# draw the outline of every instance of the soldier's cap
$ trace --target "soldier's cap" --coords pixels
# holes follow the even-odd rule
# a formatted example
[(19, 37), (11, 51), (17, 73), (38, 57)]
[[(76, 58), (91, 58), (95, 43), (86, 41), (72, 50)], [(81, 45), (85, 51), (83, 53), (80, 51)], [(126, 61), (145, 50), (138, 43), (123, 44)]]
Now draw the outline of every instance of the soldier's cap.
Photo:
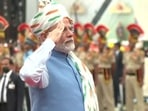
[(17, 28), (18, 31), (20, 32), (24, 30), (29, 29), (30, 31), (30, 28), (28, 24), (26, 23), (21, 23)]
[(74, 24), (74, 28), (77, 29), (78, 28), (83, 29), (83, 25), (81, 23), (77, 22), (75, 23)]
[(96, 28), (97, 33), (98, 32), (102, 31), (107, 32), (109, 31), (109, 28), (104, 25), (98, 25)]
[(91, 30), (94, 34), (95, 32), (95, 28), (93, 24), (91, 23), (88, 23), (84, 24), (84, 29), (87, 30)]
[(143, 30), (139, 25), (135, 24), (131, 24), (127, 26), (127, 28), (129, 32), (133, 31), (137, 31), (139, 34), (143, 34), (145, 32)]
[(0, 16), (0, 30), (4, 30), (3, 31), (7, 28), (8, 28), (9, 24), (7, 20), (2, 16)]

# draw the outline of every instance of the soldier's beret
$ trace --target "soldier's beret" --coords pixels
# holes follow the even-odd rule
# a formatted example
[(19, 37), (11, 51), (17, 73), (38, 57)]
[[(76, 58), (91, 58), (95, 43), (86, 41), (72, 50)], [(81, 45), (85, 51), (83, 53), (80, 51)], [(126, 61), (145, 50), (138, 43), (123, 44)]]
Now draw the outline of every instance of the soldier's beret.
[(27, 29), (30, 29), (29, 25), (26, 23), (21, 23), (17, 28), (18, 31), (20, 32)]
[(131, 24), (127, 26), (128, 31), (133, 31), (133, 30), (138, 32), (139, 34), (143, 34), (144, 32), (140, 26), (136, 24)]
[(91, 23), (87, 23), (85, 24), (84, 25), (84, 29), (86, 30), (90, 30), (95, 33), (95, 28), (93, 24)]
[(108, 32), (110, 30), (104, 25), (98, 25), (96, 28), (97, 33), (98, 32), (103, 31)]
[(9, 25), (8, 21), (2, 16), (0, 16), (0, 30), (3, 30), (4, 31)]
[(83, 25), (80, 23), (78, 22), (74, 24), (74, 28), (77, 29), (78, 28), (83, 29)]

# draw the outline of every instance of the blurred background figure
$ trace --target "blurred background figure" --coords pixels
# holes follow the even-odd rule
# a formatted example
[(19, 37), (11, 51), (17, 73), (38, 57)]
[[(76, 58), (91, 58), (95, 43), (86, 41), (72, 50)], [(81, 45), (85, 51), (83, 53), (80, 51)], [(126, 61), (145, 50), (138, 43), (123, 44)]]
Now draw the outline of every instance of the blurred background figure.
[(122, 23), (120, 22), (119, 22), (116, 29), (116, 33), (118, 38), (118, 41), (121, 41), (126, 40), (126, 36), (125, 29)]
[(110, 29), (106, 28), (108, 27), (102, 24), (99, 25), (95, 27), (97, 28), (95, 29), (98, 35), (98, 40), (97, 41), (99, 49), (99, 52), (102, 52), (103, 48), (107, 43), (107, 37), (106, 36), (109, 30)]
[(17, 28), (18, 34), (17, 40), (18, 44), (21, 44), (19, 45), (24, 44), (27, 34), (31, 31), (30, 30), (29, 24), (25, 23), (21, 23)]
[(97, 93), (99, 104), (100, 111), (114, 111), (114, 100), (113, 87), (113, 83), (112, 79), (113, 73), (111, 72), (113, 72), (114, 56), (111, 49), (110, 48), (106, 46), (107, 47), (104, 47), (102, 52), (98, 54), (98, 58), (96, 60), (95, 71), (94, 71), (97, 78), (96, 77), (97, 81), (96, 86)]
[(74, 24), (74, 41), (75, 39), (76, 49), (75, 47), (76, 51), (79, 46), (81, 47), (83, 43), (84, 44), (82, 41), (84, 34), (84, 28), (82, 24), (78, 22)]
[[(127, 27), (127, 28), (129, 32), (129, 51), (125, 52), (124, 55), (123, 61), (124, 67), (124, 75), (123, 75), (125, 82), (125, 91), (126, 107), (126, 111), (132, 111), (136, 108), (136, 111), (144, 111), (144, 105), (143, 88), (142, 90), (143, 82), (143, 77), (144, 71), (143, 67), (144, 63), (144, 53), (143, 55), (140, 51), (140, 54), (139, 51), (135, 50), (135, 47), (139, 37), (140, 37), (141, 34), (143, 34), (143, 31), (139, 25), (135, 24), (129, 24)], [(136, 99), (136, 107), (133, 107), (135, 106), (133, 100)]]
[(106, 37), (106, 35), (109, 29), (105, 26), (103, 25), (99, 25), (96, 29), (99, 34), (98, 43), (98, 54), (96, 58), (96, 62), (94, 66), (94, 79), (96, 86), (96, 90), (98, 98), (100, 111), (114, 111), (114, 102), (113, 85), (113, 79), (112, 81), (113, 71), (114, 57), (114, 55), (112, 49), (107, 46)]
[[(122, 98), (126, 97), (121, 94), (125, 94), (123, 90), (124, 86), (121, 87), (120, 85), (123, 85), (119, 83), (123, 82), (121, 81), (123, 76), (123, 62), (122, 64), (123, 60), (123, 51), (120, 50), (121, 44), (122, 43), (118, 42), (114, 44), (114, 52), (115, 60), (113, 76), (113, 81), (114, 91), (114, 95), (115, 107), (117, 108), (119, 103), (121, 103), (121, 105), (125, 105), (125, 100)], [(119, 89), (122, 88), (122, 90)], [(123, 92), (120, 92), (121, 91)]]
[(0, 40), (1, 42), (5, 41), (5, 31), (9, 26), (9, 24), (7, 20), (2, 16), (0, 16)]
[(85, 46), (87, 49), (88, 50), (91, 43), (95, 34), (95, 28), (93, 24), (91, 23), (88, 23), (84, 24), (84, 35), (82, 41)]
[(24, 91), (24, 83), (20, 78), (16, 72), (14, 70), (14, 66), (13, 61), (9, 58), (4, 58), (6, 57), (2, 58), (0, 62), (1, 66), (1, 69), (2, 71), (0, 75), (0, 111), (23, 111), (23, 107)]
[(17, 42), (19, 45), (19, 46), (24, 44), (25, 40), (28, 35), (27, 35), (30, 31), (30, 29), (29, 24), (25, 23), (21, 23), (17, 28), (18, 33), (17, 38)]

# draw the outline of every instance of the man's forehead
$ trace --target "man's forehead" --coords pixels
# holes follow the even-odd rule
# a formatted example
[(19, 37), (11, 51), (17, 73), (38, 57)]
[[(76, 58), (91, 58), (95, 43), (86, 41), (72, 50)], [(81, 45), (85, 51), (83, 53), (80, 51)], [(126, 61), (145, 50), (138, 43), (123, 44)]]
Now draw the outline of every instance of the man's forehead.
[(66, 18), (63, 18), (64, 22), (68, 22), (73, 25), (74, 24), (72, 19), (68, 17), (64, 17)]

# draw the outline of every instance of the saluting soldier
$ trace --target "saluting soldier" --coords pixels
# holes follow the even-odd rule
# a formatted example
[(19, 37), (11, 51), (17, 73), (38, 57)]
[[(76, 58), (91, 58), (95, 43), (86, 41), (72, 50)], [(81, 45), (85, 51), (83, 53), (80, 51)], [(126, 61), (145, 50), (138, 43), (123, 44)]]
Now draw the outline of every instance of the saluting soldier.
[(123, 65), (124, 63), (124, 74), (125, 82), (126, 100), (126, 107), (127, 111), (133, 111), (134, 109), (133, 99), (135, 99), (137, 100), (137, 104), (136, 111), (144, 111), (144, 106), (143, 93), (142, 89), (143, 81), (143, 71), (144, 57), (144, 53), (142, 53), (142, 51), (135, 49), (135, 44), (137, 43), (138, 37), (141, 35), (139, 34), (143, 34), (143, 29), (142, 31), (141, 27), (136, 24), (129, 24), (127, 28), (130, 34), (129, 37), (129, 48), (130, 50), (124, 54)]
[[(95, 72), (95, 78), (96, 88), (99, 104), (100, 111), (114, 111), (114, 107), (113, 90), (112, 73), (113, 65), (114, 61), (114, 57), (113, 52), (110, 48), (106, 46), (106, 41), (105, 41), (106, 39), (105, 38), (102, 42), (102, 39), (99, 43), (99, 53), (97, 58), (96, 59), (95, 69), (94, 74)], [(98, 31), (99, 33), (101, 28), (101, 31), (106, 31), (102, 33), (105, 34), (107, 33), (106, 30), (102, 30), (102, 29), (101, 27)]]

